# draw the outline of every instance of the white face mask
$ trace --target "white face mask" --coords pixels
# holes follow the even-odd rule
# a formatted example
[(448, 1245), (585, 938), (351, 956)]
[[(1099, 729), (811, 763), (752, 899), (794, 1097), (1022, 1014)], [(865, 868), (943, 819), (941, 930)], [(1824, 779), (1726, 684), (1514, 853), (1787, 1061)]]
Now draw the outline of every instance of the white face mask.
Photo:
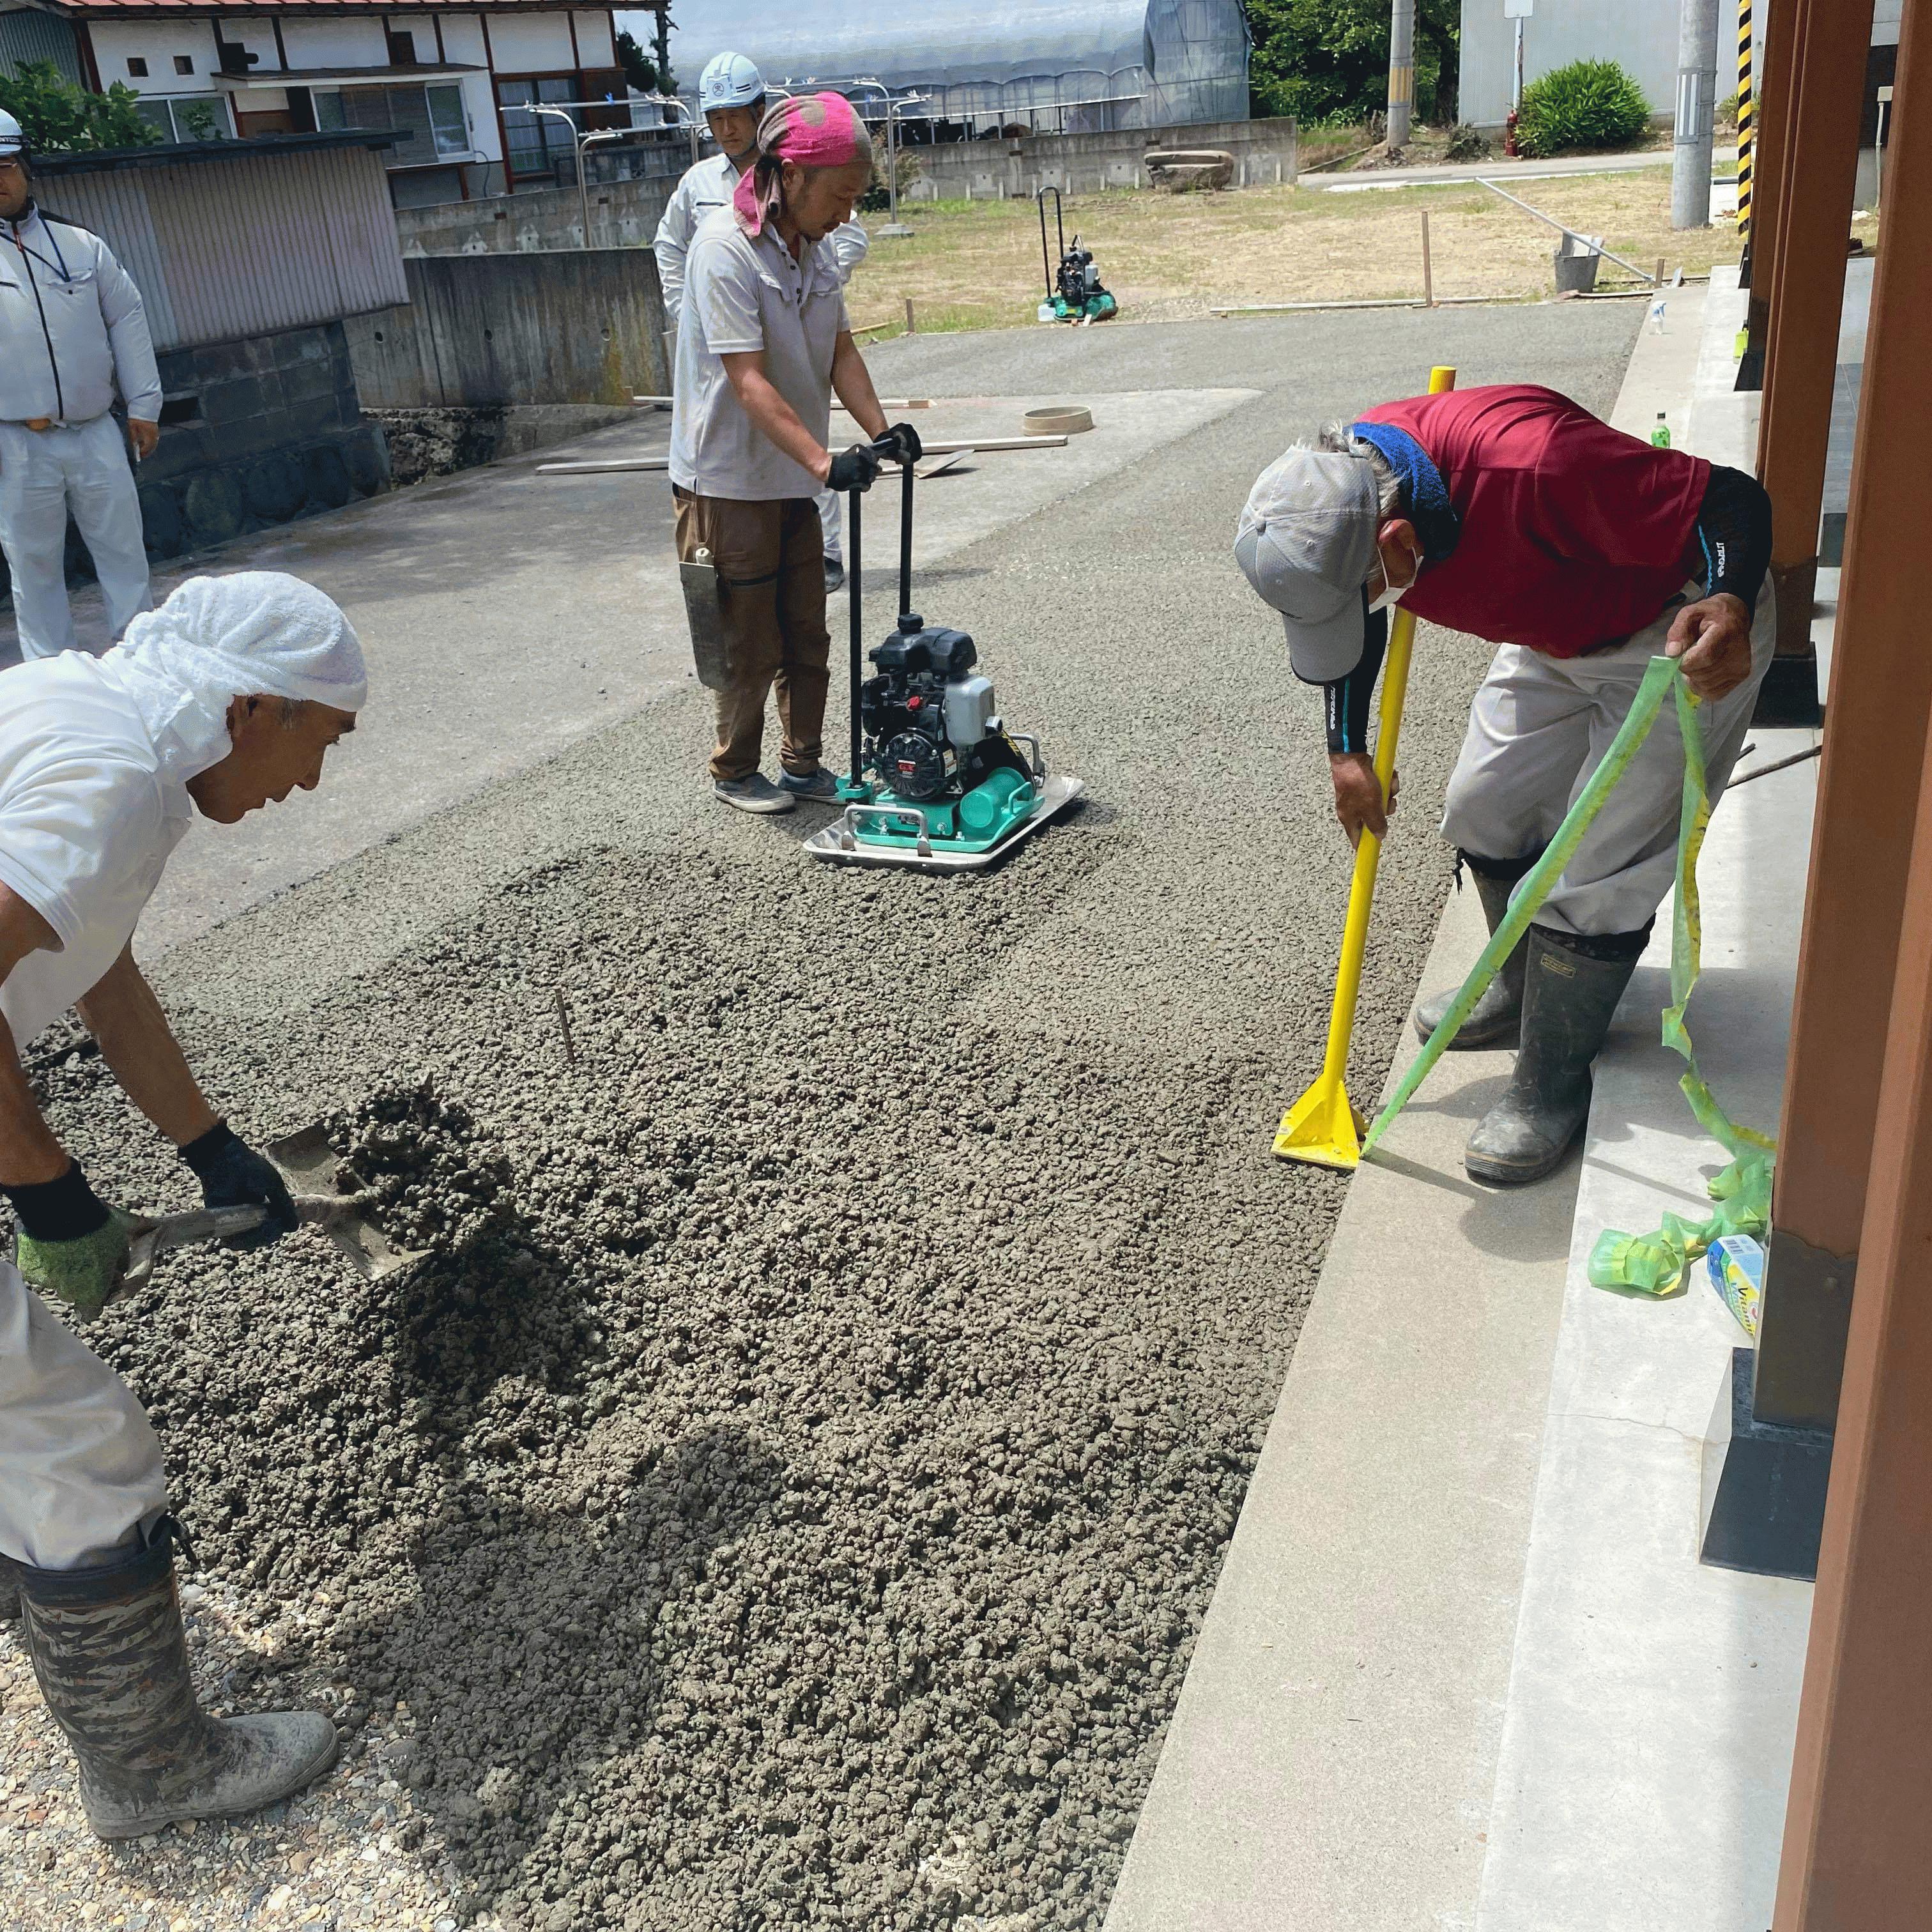
[(1384, 590), (1371, 601), (1368, 608), (1371, 613), (1384, 610), (1398, 604), (1408, 590), (1413, 588), (1419, 574), (1419, 562), (1408, 582), (1399, 586), (1390, 585), (1385, 580)]

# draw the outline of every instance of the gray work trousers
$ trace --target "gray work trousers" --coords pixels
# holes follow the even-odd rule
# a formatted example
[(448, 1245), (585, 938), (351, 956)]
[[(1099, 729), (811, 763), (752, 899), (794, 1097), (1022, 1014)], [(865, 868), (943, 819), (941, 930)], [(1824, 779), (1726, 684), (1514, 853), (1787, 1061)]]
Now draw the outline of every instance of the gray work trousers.
[[(1652, 657), (1662, 654), (1670, 624), (1682, 604), (1702, 595), (1694, 584), (1651, 626), (1618, 644), (1576, 658), (1558, 659), (1514, 645), (1501, 646), (1473, 702), (1467, 734), (1445, 798), (1442, 835), (1462, 850), (1497, 860), (1523, 857), (1546, 846), (1621, 727)], [(1612, 792), (1537, 919), (1557, 932), (1593, 936), (1638, 932), (1652, 916), (1673, 881), (1680, 820), (1684, 754), (1674, 703), (1666, 704), (1617, 788)], [(1720, 794), (1737, 756), (1773, 652), (1777, 620), (1768, 578), (1753, 611), (1751, 675), (1726, 697), (1698, 706), (1712, 800)]]
[(166, 1502), (161, 1448), (138, 1400), (124, 1382), (76, 1337), (28, 1286), (11, 1262), (0, 1258), (0, 1554), (34, 1567), (58, 1570), (104, 1562), (133, 1531), (159, 1518)]
[(0, 544), (11, 573), (17, 632), (22, 658), (31, 660), (78, 648), (65, 580), (65, 537), (70, 512), (89, 550), (105, 604), (110, 643), (117, 641), (134, 615), (152, 608), (142, 513), (123, 429), (110, 412), (78, 424), (55, 424), (38, 433), (14, 422), (0, 422)]

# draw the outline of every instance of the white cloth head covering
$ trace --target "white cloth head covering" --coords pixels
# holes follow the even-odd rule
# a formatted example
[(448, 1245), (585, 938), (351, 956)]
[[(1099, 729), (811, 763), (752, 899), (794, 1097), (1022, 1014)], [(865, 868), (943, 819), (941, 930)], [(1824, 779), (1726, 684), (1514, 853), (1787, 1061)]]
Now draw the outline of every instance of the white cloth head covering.
[(185, 580), (157, 610), (138, 615), (100, 663), (138, 704), (169, 778), (182, 783), (218, 762), (230, 748), (226, 711), (236, 695), (262, 695), (321, 703), (349, 713), (361, 710), (367, 699), (366, 669), (359, 640), (340, 608), (320, 590), (285, 572), (250, 572)]

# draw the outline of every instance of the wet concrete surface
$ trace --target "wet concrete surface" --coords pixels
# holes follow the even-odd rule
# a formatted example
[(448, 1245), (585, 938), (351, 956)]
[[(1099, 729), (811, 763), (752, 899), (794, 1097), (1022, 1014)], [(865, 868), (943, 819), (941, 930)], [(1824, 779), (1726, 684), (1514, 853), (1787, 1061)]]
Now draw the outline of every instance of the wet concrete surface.
[[(1091, 802), (988, 877), (954, 883), (813, 867), (796, 850), (814, 815), (759, 822), (724, 812), (702, 784), (703, 694), (670, 678), (622, 718), (172, 950), (155, 975), (200, 1072), (244, 1134), (267, 1138), (326, 1112), (359, 1174), (383, 1174), (398, 1232), (434, 1240), (430, 1262), (371, 1286), (307, 1232), (262, 1255), (170, 1256), (152, 1287), (99, 1324), (99, 1346), (155, 1406), (182, 1508), (217, 1570), (302, 1633), (263, 1696), (346, 1681), (361, 1706), (412, 1713), (408, 1802), (473, 1917), (550, 1932), (793, 1925), (1097, 1927), (1346, 1184), (1269, 1156), (1274, 1118), (1317, 1067), (1350, 856), (1330, 818), (1318, 711), (1227, 551), (1252, 477), (1290, 439), (1458, 362), (1464, 380), (1541, 380), (1607, 410), (1637, 319), (1571, 306), (908, 340), (872, 356), (882, 391), (1063, 398), (1214, 388), (1177, 434), (953, 550), (920, 580), (924, 614), (973, 632), (1007, 718), (1089, 782)], [(1449, 876), (1430, 824), (1486, 651), (1425, 630), (1404, 729), (1407, 806), (1384, 860), (1352, 1084), (1378, 1084)], [(45, 1074), (56, 1124), (104, 1190), (143, 1207), (185, 1199), (185, 1178), (86, 1060)], [(550, 539), (532, 512), (530, 570)]]

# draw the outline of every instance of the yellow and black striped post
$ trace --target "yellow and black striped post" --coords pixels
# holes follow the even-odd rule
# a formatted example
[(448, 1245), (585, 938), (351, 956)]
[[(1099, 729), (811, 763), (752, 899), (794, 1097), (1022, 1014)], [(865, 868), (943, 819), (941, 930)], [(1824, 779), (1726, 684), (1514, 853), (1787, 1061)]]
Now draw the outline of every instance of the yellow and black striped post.
[(1739, 0), (1738, 14), (1737, 134), (1738, 140), (1737, 202), (1736, 219), (1740, 238), (1748, 248), (1750, 238), (1753, 142), (1753, 34), (1751, 0)]

